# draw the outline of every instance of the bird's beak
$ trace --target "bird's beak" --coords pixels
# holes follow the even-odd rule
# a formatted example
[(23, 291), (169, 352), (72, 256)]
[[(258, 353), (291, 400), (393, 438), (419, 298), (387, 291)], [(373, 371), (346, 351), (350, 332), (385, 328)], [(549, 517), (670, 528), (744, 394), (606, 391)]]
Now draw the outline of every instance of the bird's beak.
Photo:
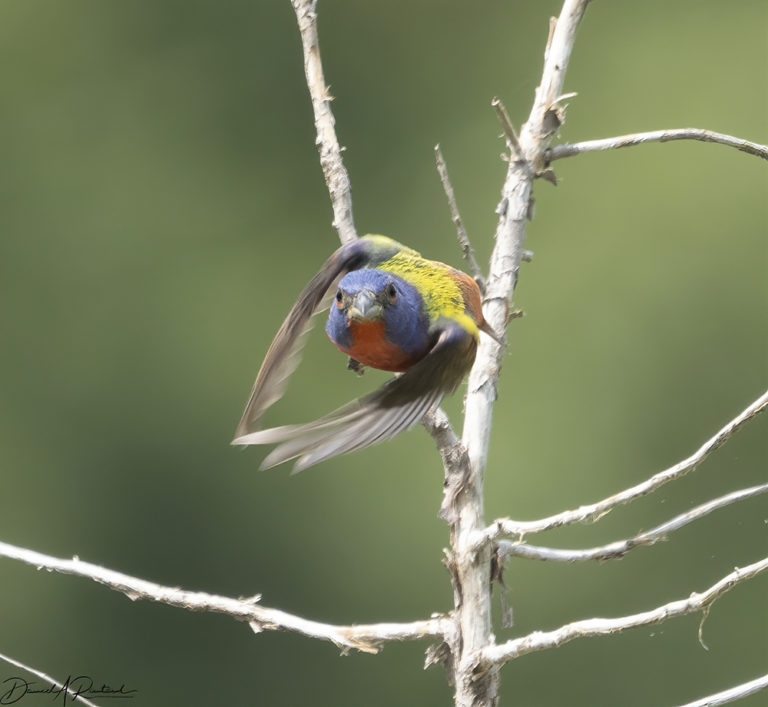
[(348, 320), (361, 321), (381, 318), (382, 312), (382, 306), (375, 296), (375, 294), (369, 290), (362, 290), (355, 294), (349, 307), (347, 314)]

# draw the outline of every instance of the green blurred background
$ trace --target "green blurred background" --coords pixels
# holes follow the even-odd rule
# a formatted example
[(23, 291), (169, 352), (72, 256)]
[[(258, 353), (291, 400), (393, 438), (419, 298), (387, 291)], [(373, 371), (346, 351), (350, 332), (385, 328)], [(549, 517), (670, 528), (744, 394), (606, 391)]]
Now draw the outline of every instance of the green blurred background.
[[(0, 326), (0, 455), (3, 476), (0, 539), (55, 555), (81, 558), (165, 584), (236, 596), (263, 593), (263, 603), (330, 623), (410, 620), (451, 607), (450, 579), (440, 563), (448, 529), (437, 517), (443, 476), (431, 439), (419, 428), (389, 443), (289, 477), (287, 467), (256, 473), (265, 449), (234, 450), (228, 444), (266, 347), (295, 296), (337, 242), (318, 161), (295, 19), (288, 0), (131, 2), (7, 0), (0, 5)], [(763, 391), (766, 379), (767, 163), (722, 146), (689, 142), (586, 155), (555, 164), (560, 186), (536, 183), (536, 215), (526, 241), (536, 258), (523, 268), (515, 302), (527, 315), (511, 324), (487, 472), (487, 517), (534, 518), (604, 497), (682, 459)], [(460, 256), (433, 161), (432, 145), (441, 142), (473, 245), (484, 261), (490, 253), (498, 195), (505, 169), (491, 97), (499, 94), (517, 125), (526, 117), (540, 70), (549, 19), (560, 2), (320, 1), (321, 48), (354, 193), (357, 228), (392, 235), (434, 258), (460, 265)], [(260, 634), (223, 616), (194, 614), (127, 598), (83, 579), (38, 572), (17, 562), (0, 559), (0, 650), (57, 676), (82, 673), (139, 690), (138, 705), (402, 706), (449, 705), (452, 696), (441, 669), (422, 670), (424, 644), (388, 645), (381, 654), (340, 657), (333, 646), (285, 633)], [(592, 3), (580, 30), (565, 89), (574, 92), (561, 138), (579, 140), (653, 129), (696, 125), (767, 143), (767, 7), (763, 0)], [(762, 674), (768, 655), (765, 576), (734, 590), (716, 604), (703, 630), (708, 652), (697, 643), (698, 616), (521, 658), (503, 670), (502, 705), (551, 706), (675, 705)], [(496, 631), (500, 640), (583, 617), (631, 614), (707, 587), (734, 567), (758, 560), (768, 548), (765, 497), (714, 513), (651, 549), (639, 549), (620, 562), (566, 566), (513, 560), (504, 574), (517, 625)], [(601, 521), (535, 539), (565, 548), (600, 544), (648, 527), (724, 492), (766, 481), (766, 418), (749, 426), (691, 476)], [(356, 379), (318, 328), (287, 395), (267, 416), (272, 425), (307, 420), (375, 386), (377, 375)], [(461, 395), (446, 406), (458, 425)], [(0, 664), (0, 680), (19, 672)], [(742, 704), (768, 704), (763, 693)]]

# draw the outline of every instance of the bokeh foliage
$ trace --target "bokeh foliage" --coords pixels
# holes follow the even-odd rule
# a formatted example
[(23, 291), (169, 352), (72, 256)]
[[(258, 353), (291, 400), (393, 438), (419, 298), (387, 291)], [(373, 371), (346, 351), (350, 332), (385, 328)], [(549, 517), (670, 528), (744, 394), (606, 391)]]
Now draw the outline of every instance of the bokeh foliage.
[[(449, 608), (452, 594), (440, 558), (448, 533), (437, 517), (442, 471), (430, 438), (421, 430), (290, 478), (285, 468), (256, 474), (262, 450), (237, 451), (227, 445), (263, 353), (296, 294), (337, 242), (318, 162), (295, 22), (288, 0), (130, 2), (7, 0), (0, 7), (0, 255), (2, 539), (56, 555), (73, 555), (167, 584), (233, 595), (263, 594), (265, 603), (329, 622), (406, 620)], [(487, 515), (532, 518), (603, 497), (679, 460), (763, 391), (766, 377), (767, 171), (764, 162), (719, 145), (672, 143), (575, 158), (555, 165), (561, 185), (536, 184), (536, 215), (527, 237), (536, 259), (524, 267), (516, 300), (527, 316), (513, 323), (496, 409), (487, 481)], [(433, 257), (459, 265), (459, 253), (433, 163), (432, 146), (441, 141), (464, 217), (479, 256), (488, 258), (504, 164), (490, 97), (500, 95), (517, 124), (526, 116), (540, 70), (547, 24), (560, 2), (320, 1), (321, 45), (354, 194), (358, 229), (389, 234)], [(84, 580), (44, 574), (4, 559), (0, 564), (0, 650), (58, 676), (81, 673), (141, 690), (135, 705), (209, 704), (340, 707), (449, 704), (451, 692), (438, 668), (422, 672), (422, 645), (388, 646), (380, 656), (339, 657), (333, 647), (282, 633), (256, 635), (232, 621), (129, 600)], [(698, 125), (766, 143), (766, 4), (652, 0), (592, 3), (580, 31), (565, 89), (576, 91), (561, 138), (577, 140), (666, 127)], [(698, 646), (696, 617), (524, 658), (503, 670), (503, 705), (672, 705), (763, 673), (768, 648), (764, 577), (732, 592), (715, 606), (703, 632), (710, 651)], [(514, 561), (505, 572), (517, 627), (498, 631), (499, 639), (585, 616), (630, 614), (698, 590), (766, 553), (766, 502), (759, 498), (710, 516), (653, 549), (639, 549), (621, 562), (570, 566)], [(563, 531), (545, 540), (571, 547), (600, 543), (645, 528), (720, 493), (765, 481), (767, 420), (759, 420), (711, 458), (695, 475), (592, 526)], [(372, 387), (379, 378), (351, 376), (318, 328), (296, 378), (268, 421), (277, 424), (308, 419)], [(458, 421), (460, 395), (447, 406)]]

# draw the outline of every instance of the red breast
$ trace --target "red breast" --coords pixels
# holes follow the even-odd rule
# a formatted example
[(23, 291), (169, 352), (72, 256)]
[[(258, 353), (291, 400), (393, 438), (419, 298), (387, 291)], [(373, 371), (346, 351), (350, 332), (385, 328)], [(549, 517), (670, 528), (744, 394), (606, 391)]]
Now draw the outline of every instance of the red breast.
[(419, 359), (413, 355), (404, 351), (398, 346), (385, 337), (385, 323), (381, 321), (350, 321), (349, 326), (352, 342), (348, 348), (339, 347), (341, 351), (363, 364), (379, 369), (396, 372), (401, 372), (406, 370)]

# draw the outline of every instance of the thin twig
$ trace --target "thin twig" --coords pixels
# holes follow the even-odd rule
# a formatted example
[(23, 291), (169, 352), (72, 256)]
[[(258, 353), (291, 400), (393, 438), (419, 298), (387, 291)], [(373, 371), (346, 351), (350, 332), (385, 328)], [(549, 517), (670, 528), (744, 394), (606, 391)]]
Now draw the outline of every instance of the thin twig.
[[(55, 679), (43, 672), (3, 654), (0, 654), (0, 659), (10, 664), (36, 676), (55, 688), (51, 693), (55, 702), (60, 694), (63, 698), (62, 704), (66, 704), (68, 698), (74, 703), (77, 699), (83, 704), (90, 707), (100, 707), (93, 702), (83, 697), (79, 681), (75, 686), (70, 686), (70, 681), (63, 683)], [(0, 704), (12, 704), (19, 701), (26, 693), (22, 685), (17, 687), (10, 682), (14, 678), (8, 678), (3, 681), (3, 688), (7, 691), (0, 695)], [(115, 697), (113, 693), (107, 693), (104, 697)], [(132, 695), (122, 695), (130, 697)]]
[(511, 556), (533, 559), (565, 562), (618, 559), (636, 547), (651, 545), (666, 539), (668, 534), (725, 506), (768, 492), (768, 483), (730, 493), (698, 506), (648, 531), (640, 533), (633, 537), (594, 548), (584, 549), (560, 549), (530, 545), (526, 543), (500, 540), (498, 545), (502, 561)]
[(722, 428), (690, 456), (673, 466), (630, 488), (595, 503), (559, 513), (542, 519), (530, 521), (517, 521), (509, 519), (498, 519), (481, 534), (476, 537), (475, 542), (478, 547), (507, 535), (523, 536), (570, 524), (595, 522), (615, 507), (631, 502), (656, 490), (665, 484), (679, 478), (692, 471), (706, 459), (708, 455), (723, 444), (743, 425), (754, 418), (768, 406), (768, 392), (766, 392)]
[(743, 568), (737, 568), (702, 593), (693, 593), (687, 598), (671, 602), (645, 612), (617, 618), (595, 618), (572, 622), (552, 631), (543, 632), (537, 631), (526, 636), (488, 647), (483, 652), (479, 665), (498, 665), (527, 654), (557, 647), (577, 638), (612, 634), (636, 627), (660, 623), (670, 618), (703, 611), (709, 608), (716, 600), (735, 586), (768, 570), (768, 557)]
[(718, 693), (707, 696), (681, 706), (679, 707), (717, 707), (739, 700), (756, 693), (764, 689), (768, 688), (768, 673), (766, 675), (728, 689)]
[(344, 649), (351, 649), (376, 653), (382, 642), (442, 638), (453, 627), (448, 619), (438, 615), (426, 620), (404, 623), (384, 623), (365, 625), (339, 626), (310, 620), (259, 604), (260, 596), (245, 598), (234, 598), (164, 586), (82, 561), (77, 557), (62, 559), (0, 542), (0, 556), (16, 559), (36, 567), (88, 578), (124, 594), (133, 601), (141, 599), (154, 601), (190, 610), (225, 614), (240, 621), (248, 622), (255, 631), (272, 630), (283, 630), (329, 641)]
[(296, 14), (303, 46), (306, 81), (309, 90), (314, 114), (317, 137), (316, 141), (321, 165), (330, 196), (334, 214), (333, 226), (337, 230), (342, 244), (358, 238), (353, 218), (350, 179), (341, 157), (341, 149), (334, 129), (335, 121), (330, 105), (332, 98), (325, 82), (320, 54), (317, 27), (316, 0), (291, 0)]
[(499, 98), (494, 97), (491, 102), (492, 107), (494, 108), (505, 133), (510, 150), (514, 152), (518, 160), (525, 162), (525, 156), (522, 150), (518, 137), (505, 106)]
[(549, 149), (545, 155), (548, 162), (580, 154), (584, 152), (601, 151), (620, 148), (652, 142), (663, 142), (679, 140), (695, 140), (722, 144), (764, 159), (768, 159), (768, 146), (709, 130), (694, 128), (664, 130), (652, 131), (575, 143), (566, 143), (557, 145)]
[(446, 164), (440, 148), (439, 144), (434, 147), (437, 170), (448, 202), (452, 220), (456, 228), (458, 241), (462, 250), (463, 256), (467, 262), (471, 273), (483, 291), (484, 287), (484, 277), (481, 269), (477, 261), (467, 233), (459, 212), (453, 188), (449, 178)]

